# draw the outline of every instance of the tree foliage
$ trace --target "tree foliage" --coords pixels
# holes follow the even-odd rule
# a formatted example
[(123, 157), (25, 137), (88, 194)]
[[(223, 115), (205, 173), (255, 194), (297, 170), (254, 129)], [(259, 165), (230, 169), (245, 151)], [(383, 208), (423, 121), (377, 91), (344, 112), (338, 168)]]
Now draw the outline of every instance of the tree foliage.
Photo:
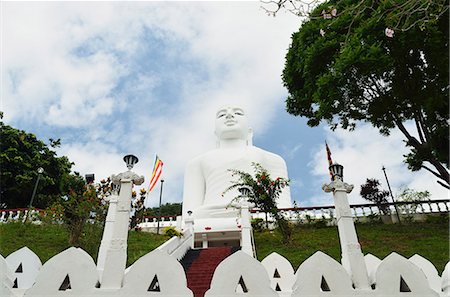
[[(177, 216), (181, 215), (182, 211), (182, 204), (180, 203), (166, 203), (161, 205), (161, 216)], [(159, 216), (159, 207), (154, 207), (150, 208), (145, 209), (145, 216), (152, 216), (154, 217)]]
[[(426, 0), (382, 0), (387, 8), (380, 16), (389, 22), (390, 28), (396, 31), (407, 31), (416, 26), (423, 27), (441, 17), (449, 9), (447, 0), (436, 0), (432, 1)], [(335, 7), (331, 6), (331, 9), (323, 9), (320, 16), (314, 15), (310, 15), (312, 11), (324, 1), (319, 0), (259, 0), (263, 5), (260, 7), (270, 16), (275, 16), (280, 11), (284, 10), (300, 17), (317, 18), (325, 18), (329, 19), (344, 13), (350, 13), (357, 17), (364, 11), (375, 11), (379, 1), (367, 1), (365, 0), (353, 1), (346, 6), (343, 11), (333, 10)]]
[(0, 174), (0, 208), (11, 208), (28, 207), (37, 178), (38, 174), (37, 169), (41, 167), (45, 170), (40, 178), (36, 197), (33, 203), (33, 207), (43, 208), (47, 207), (51, 202), (48, 198), (60, 192), (60, 177), (70, 172), (72, 164), (66, 156), (58, 157), (55, 151), (50, 148), (60, 146), (60, 140), (51, 140), (49, 146), (32, 134), (9, 126), (0, 121), (0, 163), (1, 167)]
[(369, 201), (374, 202), (382, 213), (386, 215), (390, 213), (389, 206), (385, 206), (388, 202), (386, 198), (389, 196), (389, 192), (385, 190), (380, 190), (380, 182), (376, 179), (366, 179), (366, 183), (361, 186), (360, 193), (361, 197)]
[(403, 134), (410, 151), (405, 157), (408, 168), (414, 171), (423, 168), (435, 175), (443, 186), (449, 187), (449, 149), (448, 145), (449, 117), (449, 77), (448, 73), (449, 61), (449, 37), (448, 1), (444, 1), (446, 10), (442, 10), (442, 1), (427, 1), (426, 13), (429, 17), (426, 22), (415, 23), (423, 18), (422, 11), (410, 11), (407, 17), (408, 30), (400, 31), (393, 30), (400, 14), (399, 10), (390, 18), (389, 12), (395, 11), (405, 2), (400, 0), (378, 1), (362, 0), (358, 2), (347, 0), (332, 0), (320, 5), (310, 13), (310, 17), (292, 37), (292, 43), (287, 54), (285, 68), (283, 72), (283, 81), (289, 92), (286, 102), (287, 111), (293, 115), (307, 117), (309, 126), (317, 126), (322, 121), (327, 122), (332, 129), (339, 127), (352, 130), (360, 121), (369, 122), (383, 134), (388, 136), (392, 129), (399, 129)]
[(251, 163), (254, 168), (255, 175), (245, 172), (239, 170), (231, 169), (232, 175), (237, 177), (237, 180), (231, 182), (231, 184), (224, 192), (224, 194), (235, 189), (239, 190), (239, 195), (234, 198), (235, 203), (244, 200), (255, 205), (255, 207), (266, 213), (270, 214), (275, 219), (285, 242), (289, 241), (291, 237), (291, 228), (288, 222), (278, 210), (277, 205), (277, 201), (283, 189), (289, 185), (289, 180), (279, 177), (275, 179), (271, 179), (269, 172), (258, 163)]
[(139, 197), (137, 197), (137, 195), (135, 191), (132, 192), (131, 211), (132, 214), (130, 224), (130, 228), (139, 231), (140, 229), (136, 227), (143, 221), (145, 209), (145, 205), (144, 204), (147, 192), (144, 188), (141, 188), (139, 193)]
[(77, 173), (72, 174), (67, 174), (61, 177), (61, 195), (57, 195), (54, 199), (55, 202), (46, 210), (47, 220), (58, 223), (62, 223), (69, 233), (69, 244), (73, 246), (78, 246), (88, 223), (103, 226), (104, 221), (106, 214), (107, 206), (103, 198), (109, 193), (105, 192), (111, 190), (107, 187), (106, 183), (102, 183), (96, 186), (92, 184), (86, 184), (86, 180)]

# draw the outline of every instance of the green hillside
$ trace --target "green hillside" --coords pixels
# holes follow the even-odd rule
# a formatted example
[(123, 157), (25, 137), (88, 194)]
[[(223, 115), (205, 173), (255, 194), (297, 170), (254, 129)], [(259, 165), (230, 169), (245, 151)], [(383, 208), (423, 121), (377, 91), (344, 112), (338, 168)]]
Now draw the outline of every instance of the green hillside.
[[(417, 253), (430, 260), (441, 273), (449, 258), (449, 225), (447, 217), (432, 222), (401, 224), (403, 225), (361, 224), (356, 225), (359, 239), (364, 253), (370, 253), (380, 258), (383, 258), (394, 251), (408, 258)], [(296, 270), (300, 263), (319, 250), (338, 260), (340, 259), (340, 249), (337, 227), (321, 227), (299, 226), (295, 228), (292, 242), (284, 245), (281, 240), (281, 235), (276, 231), (254, 232), (258, 259), (261, 260), (272, 252), (277, 252), (290, 260)], [(60, 252), (69, 247), (68, 242), (68, 234), (60, 225), (38, 225), (14, 223), (0, 224), (0, 254), (5, 257), (14, 251), (26, 245), (37, 254), (43, 262)], [(128, 265), (155, 248), (169, 238), (165, 236), (141, 232), (130, 231), (128, 243)], [(81, 247), (96, 259), (102, 230), (89, 230), (82, 242)]]

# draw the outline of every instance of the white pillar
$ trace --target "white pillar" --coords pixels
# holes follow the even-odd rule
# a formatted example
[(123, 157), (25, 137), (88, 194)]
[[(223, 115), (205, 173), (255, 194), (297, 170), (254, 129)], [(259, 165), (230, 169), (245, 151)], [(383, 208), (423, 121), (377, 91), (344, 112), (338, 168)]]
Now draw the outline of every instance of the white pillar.
[(207, 234), (203, 234), (201, 235), (202, 237), (202, 247), (203, 249), (208, 248), (208, 241)]
[(182, 218), (181, 216), (177, 216), (176, 219), (176, 229), (179, 231), (183, 230), (182, 229)]
[(97, 263), (97, 269), (100, 279), (100, 284), (102, 281), (102, 277), (104, 269), (106, 259), (106, 255), (111, 243), (112, 237), (113, 239), (114, 226), (116, 219), (116, 215), (118, 199), (117, 195), (114, 194), (109, 197), (109, 205), (107, 215), (105, 221), (105, 225), (103, 234), (98, 254)]
[(241, 206), (241, 245), (242, 251), (253, 257), (254, 256), (252, 242), (251, 235), (252, 229), (250, 220), (249, 207), (249, 206), (245, 204)]
[(121, 288), (126, 267), (127, 253), (127, 242), (131, 205), (132, 188), (134, 184), (138, 185), (142, 184), (144, 180), (144, 176), (139, 176), (129, 170), (129, 171), (110, 177), (115, 185), (120, 185), (120, 191), (116, 201), (111, 201), (108, 211), (107, 221), (99, 250), (99, 255), (97, 268), (100, 273), (101, 289), (117, 289)]
[(359, 244), (356, 231), (354, 224), (350, 206), (348, 201), (347, 194), (351, 192), (354, 186), (343, 182), (339, 177), (335, 177), (335, 180), (329, 184), (322, 187), (325, 192), (333, 192), (336, 212), (336, 216), (342, 255), (342, 265), (347, 270), (350, 275), (356, 289), (370, 289), (368, 275), (363, 253)]
[(129, 216), (131, 201), (132, 184), (131, 180), (121, 180), (121, 186), (113, 228), (112, 235), (106, 253), (103, 274), (101, 278), (101, 287), (107, 289), (117, 289), (121, 288), (125, 269), (126, 268), (127, 250), (127, 239), (129, 223)]

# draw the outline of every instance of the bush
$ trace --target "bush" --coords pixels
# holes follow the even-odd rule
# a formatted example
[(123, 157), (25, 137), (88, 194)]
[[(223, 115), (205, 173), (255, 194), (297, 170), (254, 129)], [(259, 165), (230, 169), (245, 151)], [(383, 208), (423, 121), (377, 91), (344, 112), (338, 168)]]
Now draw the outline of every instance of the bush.
[(180, 237), (182, 236), (182, 233), (176, 230), (175, 227), (171, 226), (167, 227), (166, 227), (163, 232), (165, 236), (171, 237), (175, 236)]
[(449, 222), (450, 217), (448, 213), (441, 213), (439, 214), (430, 214), (426, 216), (426, 222), (432, 224), (444, 224)]
[(104, 220), (106, 213), (106, 205), (103, 200), (99, 195), (98, 190), (91, 184), (86, 185), (85, 181), (78, 173), (67, 175), (62, 177), (62, 186), (61, 190), (64, 195), (59, 197), (55, 197), (56, 202), (46, 210), (46, 217), (43, 222), (62, 224), (65, 229), (69, 232), (69, 244), (73, 246), (80, 246), (82, 238), (90, 238), (91, 234), (86, 228), (87, 225), (92, 224), (103, 226)]
[(260, 218), (255, 218), (251, 220), (251, 225), (254, 231), (259, 232), (263, 231), (265, 227), (265, 224), (264, 219)]
[[(422, 201), (429, 200), (431, 195), (428, 191), (418, 191), (411, 189), (407, 188), (402, 190), (402, 192), (395, 198), (399, 202), (418, 202)], [(404, 220), (407, 222), (412, 222), (415, 214), (417, 213), (418, 204), (410, 203), (412, 204), (399, 205), (398, 208), (400, 212), (404, 215)]]

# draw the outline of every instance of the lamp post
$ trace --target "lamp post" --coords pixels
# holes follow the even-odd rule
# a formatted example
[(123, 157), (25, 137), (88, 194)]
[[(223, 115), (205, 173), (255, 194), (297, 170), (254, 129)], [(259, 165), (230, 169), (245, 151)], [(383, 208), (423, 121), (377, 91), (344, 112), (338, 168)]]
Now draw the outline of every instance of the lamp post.
[(161, 179), (161, 186), (160, 190), (159, 205), (158, 217), (157, 226), (157, 234), (159, 234), (160, 227), (161, 213), (161, 209), (162, 195), (164, 179)]
[(132, 189), (133, 185), (140, 185), (144, 182), (144, 178), (131, 171), (134, 165), (138, 162), (138, 158), (132, 155), (128, 155), (123, 158), (127, 166), (128, 170), (117, 175), (112, 174), (111, 179), (114, 185), (115, 193), (110, 196), (110, 201), (101, 243), (98, 254), (97, 268), (100, 278), (101, 288), (115, 290), (121, 288), (123, 283), (124, 272), (126, 267), (127, 251), (127, 243), (131, 205)]
[(28, 209), (25, 216), (24, 222), (26, 222), (28, 218), (28, 214), (30, 211), (30, 209), (32, 206), (39, 182), (41, 176), (44, 171), (45, 170), (41, 167), (39, 167), (37, 171), (38, 175), (36, 181), (32, 194), (29, 205), (28, 204)]
[(31, 208), (32, 206), (37, 189), (39, 181), (41, 176), (44, 171), (45, 170), (41, 167), (37, 169), (38, 174), (37, 179), (35, 185), (30, 202), (28, 208)]
[(401, 221), (398, 209), (390, 186), (386, 172), (386, 168), (383, 166), (382, 165), (382, 170), (383, 170), (388, 187), (392, 200), (394, 204), (394, 209), (395, 207), (397, 218), (400, 225), (401, 223)]
[(328, 193), (332, 192), (335, 204), (337, 224), (342, 254), (342, 265), (349, 273), (355, 288), (367, 290), (370, 289), (366, 266), (360, 244), (359, 244), (351, 210), (348, 200), (347, 194), (351, 192), (354, 186), (346, 183), (343, 180), (343, 166), (336, 163), (329, 167), (332, 177), (331, 183), (322, 185), (322, 189)]
[(125, 161), (127, 168), (130, 171), (139, 160), (137, 157), (131, 154), (124, 156), (123, 160)]

